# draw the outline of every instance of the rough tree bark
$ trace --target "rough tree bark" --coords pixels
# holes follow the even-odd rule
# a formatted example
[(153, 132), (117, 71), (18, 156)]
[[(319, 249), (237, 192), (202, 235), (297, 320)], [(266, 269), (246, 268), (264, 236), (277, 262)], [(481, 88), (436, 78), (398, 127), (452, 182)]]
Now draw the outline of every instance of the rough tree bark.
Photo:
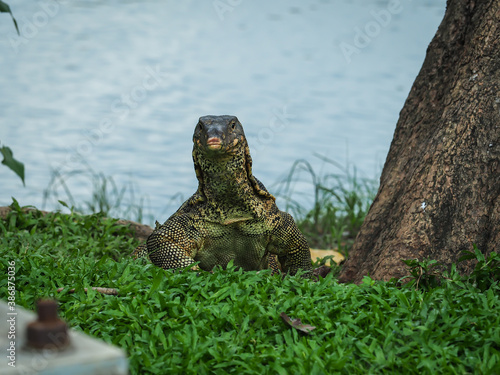
[[(449, 0), (443, 21), (428, 48), (425, 60), (400, 114), (393, 139), (380, 180), (380, 188), (340, 275), (342, 282), (360, 282), (363, 276), (368, 274), (375, 279), (387, 280), (393, 277), (402, 277), (408, 273), (402, 260), (432, 258), (448, 266), (457, 262), (463, 250), (472, 250), (474, 243), (485, 255), (500, 249), (500, 0)], [(469, 273), (474, 265), (471, 261), (459, 263), (459, 272)]]

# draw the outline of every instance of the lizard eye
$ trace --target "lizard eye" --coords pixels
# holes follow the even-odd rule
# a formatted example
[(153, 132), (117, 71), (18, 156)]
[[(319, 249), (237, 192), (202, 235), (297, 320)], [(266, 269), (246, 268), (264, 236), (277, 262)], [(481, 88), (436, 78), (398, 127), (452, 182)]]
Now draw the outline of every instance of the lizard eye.
[(197, 125), (197, 128), (200, 132), (203, 128), (203, 126), (201, 122), (200, 121)]
[(231, 128), (233, 131), (236, 127), (236, 123), (235, 122), (231, 122), (230, 126), (231, 124)]

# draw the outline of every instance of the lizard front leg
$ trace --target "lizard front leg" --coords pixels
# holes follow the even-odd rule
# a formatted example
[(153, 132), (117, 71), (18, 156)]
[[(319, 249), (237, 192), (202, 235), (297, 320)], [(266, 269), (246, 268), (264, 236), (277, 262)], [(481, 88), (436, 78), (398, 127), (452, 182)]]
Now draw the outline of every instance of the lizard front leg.
[(148, 256), (153, 264), (165, 269), (173, 269), (187, 267), (195, 262), (193, 258), (197, 247), (198, 233), (193, 227), (190, 218), (185, 215), (178, 215), (170, 218), (162, 225), (157, 228), (153, 232), (148, 238), (146, 243)]
[(305, 238), (296, 225), (291, 215), (285, 212), (279, 211), (277, 219), (275, 219), (271, 235), (271, 241), (268, 247), (270, 254), (276, 254), (283, 271), (292, 275), (296, 274), (299, 269), (306, 271), (305, 277), (309, 277), (312, 273), (311, 257), (309, 247)]

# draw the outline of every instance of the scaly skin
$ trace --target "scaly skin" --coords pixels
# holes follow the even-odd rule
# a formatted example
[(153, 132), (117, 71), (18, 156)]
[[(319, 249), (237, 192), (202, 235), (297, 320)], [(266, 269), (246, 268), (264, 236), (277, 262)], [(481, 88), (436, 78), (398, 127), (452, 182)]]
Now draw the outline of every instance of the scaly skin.
[(275, 204), (275, 198), (266, 189), (263, 184), (252, 175), (252, 162), (248, 146), (241, 123), (233, 116), (205, 116), (200, 118), (193, 136), (193, 157), (196, 174), (199, 184), (197, 191), (162, 225), (158, 225), (145, 244), (139, 246), (134, 253), (135, 257), (146, 256), (156, 265), (165, 269), (185, 267), (197, 262), (202, 270), (212, 270), (217, 264), (225, 268), (230, 260), (237, 266), (247, 270), (259, 270), (267, 268), (280, 269), (292, 275), (302, 268), (309, 277), (311, 270), (311, 261), (309, 248), (306, 240), (297, 227), (292, 217), (287, 213), (280, 211)]

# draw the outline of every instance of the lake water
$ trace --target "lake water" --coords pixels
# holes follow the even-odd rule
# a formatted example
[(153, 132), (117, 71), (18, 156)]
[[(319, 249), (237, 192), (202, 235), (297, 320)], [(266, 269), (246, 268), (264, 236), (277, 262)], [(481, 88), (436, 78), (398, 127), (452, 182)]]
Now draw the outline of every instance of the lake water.
[[(321, 155), (349, 167), (355, 166), (361, 177), (378, 179), (388, 151), (399, 113), (423, 61), (427, 47), (444, 15), (445, 1), (292, 0), (268, 1), (233, 0), (209, 1), (57, 1), (7, 0), (19, 24), (21, 37), (17, 36), (9, 15), (2, 13), (0, 27), (0, 142), (10, 147), (26, 168), (26, 187), (5, 167), (0, 168), (0, 205), (9, 205), (13, 195), (23, 205), (42, 207), (44, 191), (54, 170), (65, 176), (69, 188), (78, 202), (90, 199), (91, 186), (88, 180), (70, 175), (88, 164), (96, 171), (113, 177), (119, 186), (134, 183), (137, 196), (148, 196), (146, 207), (153, 218), (163, 221), (177, 208), (179, 201), (190, 196), (197, 186), (191, 158), (192, 136), (198, 117), (208, 114), (229, 114), (238, 116), (247, 134), (254, 163), (254, 173), (271, 191), (290, 169), (296, 159), (307, 159), (318, 174), (340, 172), (316, 156)], [(304, 186), (301, 198), (306, 206), (312, 198), (312, 188)], [(54, 197), (46, 203), (45, 209), (61, 208)], [(58, 187), (59, 199), (67, 200), (64, 190)]]

